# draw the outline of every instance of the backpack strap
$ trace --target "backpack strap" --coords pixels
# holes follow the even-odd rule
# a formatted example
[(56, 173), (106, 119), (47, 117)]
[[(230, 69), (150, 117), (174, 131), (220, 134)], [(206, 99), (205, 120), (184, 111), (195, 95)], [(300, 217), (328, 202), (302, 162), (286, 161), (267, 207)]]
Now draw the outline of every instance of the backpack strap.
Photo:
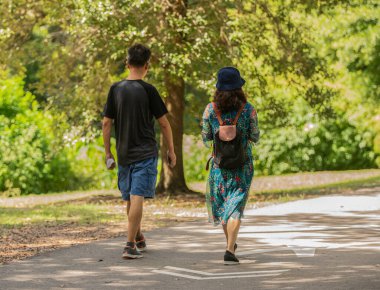
[[(217, 116), (218, 120), (220, 126), (223, 126), (223, 121), (221, 117), (221, 114), (216, 105), (215, 102), (212, 102), (212, 105), (215, 112)], [(233, 122), (233, 125), (236, 125), (241, 114), (244, 108), (246, 103), (243, 103), (236, 115), (236, 116)]]
[(221, 117), (221, 114), (216, 105), (215, 102), (212, 102), (212, 105), (215, 112), (217, 116), (218, 120), (220, 126), (223, 126), (223, 121)]
[(214, 159), (214, 153), (213, 156), (210, 157), (207, 162), (206, 166), (205, 170), (206, 169), (207, 172), (209, 169), (210, 162), (213, 157)]
[(243, 103), (236, 115), (236, 116), (233, 122), (233, 125), (236, 125), (241, 114), (244, 108), (246, 103)]

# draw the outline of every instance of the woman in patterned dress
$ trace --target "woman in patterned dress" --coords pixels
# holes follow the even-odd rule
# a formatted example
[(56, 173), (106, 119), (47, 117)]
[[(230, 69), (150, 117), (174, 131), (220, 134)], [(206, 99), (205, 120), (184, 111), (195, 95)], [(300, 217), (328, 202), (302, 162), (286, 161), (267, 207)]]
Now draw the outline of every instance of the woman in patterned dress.
[(227, 243), (227, 248), (224, 257), (224, 264), (238, 264), (239, 262), (235, 255), (237, 237), (248, 196), (251, 183), (254, 173), (251, 143), (258, 143), (260, 131), (259, 133), (257, 114), (255, 108), (248, 102), (242, 89), (245, 82), (240, 76), (239, 72), (236, 68), (230, 67), (224, 67), (218, 73), (218, 81), (216, 85), (217, 89), (214, 96), (214, 102), (207, 105), (203, 115), (202, 130), (202, 137), (204, 142), (207, 147), (212, 147), (212, 144), (215, 132), (219, 129), (219, 124), (216, 112), (214, 106), (219, 111), (224, 125), (231, 125), (235, 118), (241, 106), (244, 106), (240, 116), (236, 125), (242, 134), (242, 143), (246, 151), (247, 159), (242, 167), (235, 169), (221, 169), (213, 161), (208, 181), (206, 201), (209, 217), (209, 221), (215, 225), (222, 224)]

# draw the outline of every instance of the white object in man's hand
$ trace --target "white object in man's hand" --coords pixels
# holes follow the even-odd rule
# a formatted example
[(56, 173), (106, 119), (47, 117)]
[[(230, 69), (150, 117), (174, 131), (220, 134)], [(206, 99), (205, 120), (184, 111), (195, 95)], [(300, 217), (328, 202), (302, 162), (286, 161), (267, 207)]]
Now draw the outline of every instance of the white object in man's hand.
[(107, 169), (111, 170), (115, 168), (116, 164), (114, 157), (112, 154), (113, 153), (108, 153), (110, 154), (106, 154), (106, 163)]
[(111, 170), (115, 168), (116, 164), (115, 160), (112, 158), (110, 158), (106, 160), (106, 163), (107, 169)]

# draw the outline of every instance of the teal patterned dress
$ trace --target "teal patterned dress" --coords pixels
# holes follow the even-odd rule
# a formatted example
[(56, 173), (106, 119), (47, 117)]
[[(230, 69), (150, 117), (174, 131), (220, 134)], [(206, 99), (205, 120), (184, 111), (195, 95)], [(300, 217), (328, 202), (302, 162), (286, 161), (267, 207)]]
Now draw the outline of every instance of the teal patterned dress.
[[(246, 148), (248, 158), (243, 167), (234, 170), (224, 169), (220, 169), (213, 161), (211, 168), (207, 186), (206, 201), (209, 217), (209, 221), (216, 225), (220, 224), (224, 225), (228, 223), (229, 218), (238, 219), (242, 218), (244, 210), (247, 200), (252, 179), (254, 174), (253, 161), (251, 146), (252, 143), (257, 143), (260, 135), (256, 110), (250, 103), (246, 103), (238, 121), (237, 126), (242, 133), (243, 146)], [(212, 104), (208, 104), (203, 114), (202, 131), (202, 137), (203, 141), (207, 147), (212, 147), (212, 142), (214, 134), (219, 128), (219, 123), (215, 112), (213, 108)], [(225, 125), (231, 125), (238, 111), (234, 111), (222, 114), (222, 119)]]

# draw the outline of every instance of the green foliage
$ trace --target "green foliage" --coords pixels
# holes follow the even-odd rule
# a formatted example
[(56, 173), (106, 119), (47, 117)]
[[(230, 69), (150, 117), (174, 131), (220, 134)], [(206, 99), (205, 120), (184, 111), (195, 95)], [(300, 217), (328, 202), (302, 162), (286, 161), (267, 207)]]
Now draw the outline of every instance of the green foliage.
[[(253, 147), (255, 163), (255, 175), (278, 175), (286, 173), (328, 170), (349, 170), (365, 168), (375, 168), (379, 153), (376, 154), (373, 150), (373, 133), (368, 130), (361, 130), (355, 127), (342, 118), (317, 121), (319, 120), (302, 120), (295, 126), (290, 126), (266, 131), (262, 130), (262, 137), (259, 145)], [(195, 137), (185, 136), (187, 146), (184, 152), (186, 161), (185, 166), (186, 177), (188, 181), (205, 181), (209, 173), (205, 170), (206, 162), (211, 155), (210, 149), (202, 147)]]
[(211, 148), (205, 148), (202, 141), (200, 137), (191, 136), (186, 134), (184, 137), (184, 160), (186, 161), (184, 166), (185, 170), (185, 174), (186, 180), (191, 181), (203, 181), (207, 179), (208, 173), (205, 168), (206, 168), (206, 164), (211, 155)]
[(344, 120), (334, 119), (332, 120), (325, 120), (319, 123), (307, 123), (301, 127), (289, 127), (272, 130), (262, 138), (261, 142), (257, 149), (257, 156), (256, 167), (260, 174), (268, 175), (294, 172), (328, 170), (343, 170), (375, 167), (375, 155), (372, 149), (372, 137), (371, 132), (367, 131), (362, 132)]
[(366, 1), (361, 4), (359, 0), (360, 5), (352, 5), (348, 7), (344, 5), (333, 6), (328, 12), (309, 19), (312, 26), (325, 27), (319, 31), (316, 45), (320, 54), (324, 58), (336, 77), (331, 84), (339, 90), (339, 98), (334, 99), (333, 106), (340, 118), (345, 120), (358, 129), (358, 134), (365, 134), (372, 139), (366, 144), (372, 144), (372, 151), (377, 157), (377, 166), (380, 166), (380, 155), (376, 145), (380, 137), (380, 105), (380, 89), (379, 74), (380, 62), (379, 51), (380, 19), (380, 5), (375, 1)]
[[(117, 169), (111, 171), (106, 169), (103, 142), (102, 138), (98, 137), (93, 141), (89, 142), (82, 138), (82, 141), (72, 141), (66, 148), (68, 158), (70, 161), (71, 167), (80, 180), (77, 184), (77, 188), (85, 189), (98, 188), (112, 188), (116, 185)], [(115, 139), (111, 139), (111, 146), (115, 149)]]
[(70, 140), (69, 129), (64, 116), (41, 110), (32, 94), (23, 90), (23, 76), (10, 76), (1, 71), (0, 92), (0, 129), (2, 133), (0, 137), (0, 192), (4, 192), (8, 195), (14, 195), (32, 193), (39, 193), (96, 187), (100, 188), (109, 187), (115, 178), (115, 173), (104, 171), (103, 151), (100, 138), (97, 143), (89, 144)]
[(238, 9), (230, 11), (231, 25), (231, 45), (237, 50), (233, 61), (241, 70), (243, 75), (248, 81), (244, 89), (259, 111), (261, 126), (268, 130), (291, 123), (292, 113), (300, 99), (307, 101), (313, 114), (328, 117), (332, 115), (331, 101), (336, 95), (337, 91), (326, 83), (331, 79), (331, 70), (326, 64), (315, 45), (319, 27), (315, 27), (306, 20), (320, 8), (316, 5), (302, 1), (241, 1), (245, 3)]
[[(249, 99), (257, 108), (262, 132), (261, 144), (255, 148), (257, 174), (277, 174), (286, 172), (358, 168), (380, 166), (380, 57), (380, 5), (376, 1), (344, 0), (324, 1), (225, 0), (209, 1), (139, 1), (105, 0), (19, 1), (3, 0), (0, 5), (0, 67), (9, 70), (10, 74), (1, 73), (0, 128), (2, 135), (0, 139), (0, 189), (15, 194), (19, 192), (41, 192), (79, 188), (108, 187), (115, 184), (115, 172), (104, 171), (102, 144), (99, 134), (99, 118), (109, 86), (112, 82), (126, 76), (124, 60), (128, 46), (138, 41), (148, 44), (153, 50), (152, 65), (148, 80), (156, 85), (163, 96), (169, 96), (171, 85), (180, 79), (185, 81), (185, 134), (198, 136), (202, 111), (213, 94), (217, 68), (233, 64), (239, 68), (247, 82), (244, 89)], [(185, 173), (188, 180), (203, 180), (207, 174), (203, 169), (210, 151), (201, 146), (198, 140), (185, 136), (184, 149)], [(23, 80), (27, 91), (32, 93), (24, 93)]]
[(74, 175), (70, 167), (70, 163), (64, 153), (59, 150), (61, 141), (59, 137), (66, 128), (62, 127), (64, 118), (62, 114), (53, 116), (50, 112), (40, 110), (34, 96), (30, 93), (23, 92), (23, 76), (8, 77), (7, 73), (1, 71), (0, 92), (0, 130), (2, 134), (0, 138), (0, 185), (0, 191), (7, 191), (16, 194), (20, 192), (25, 193), (37, 192), (38, 193), (61, 189), (71, 189), (71, 184), (68, 180), (74, 179)]

